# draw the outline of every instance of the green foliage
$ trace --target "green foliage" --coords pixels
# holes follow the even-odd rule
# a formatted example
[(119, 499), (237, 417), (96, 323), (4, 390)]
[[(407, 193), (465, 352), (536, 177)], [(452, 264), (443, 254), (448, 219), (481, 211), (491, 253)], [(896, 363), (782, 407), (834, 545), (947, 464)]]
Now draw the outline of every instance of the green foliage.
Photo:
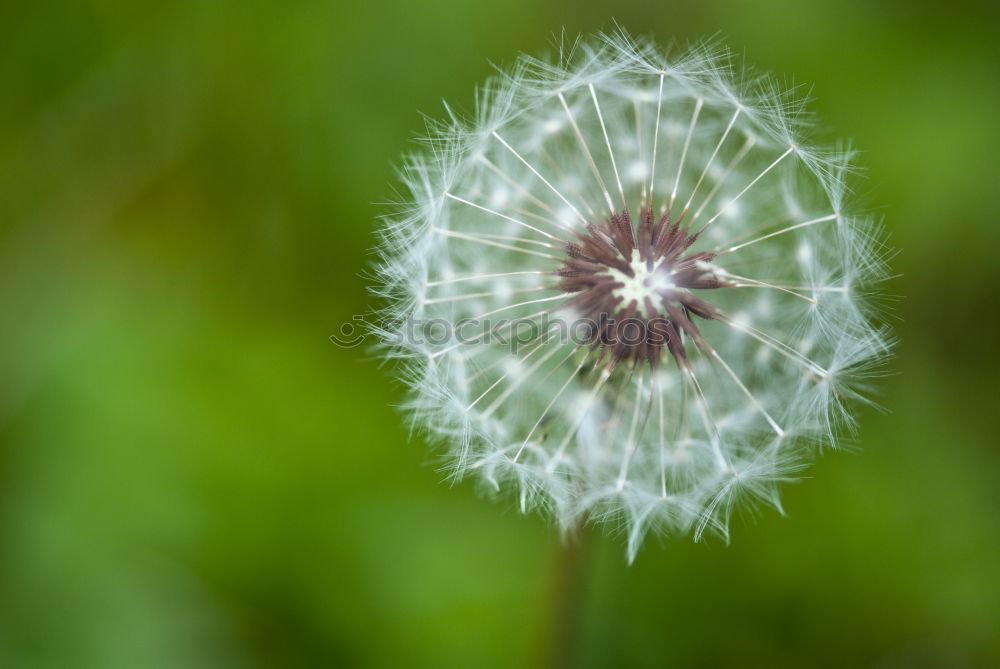
[(6, 3), (0, 10), (0, 602), (0, 667), (510, 667), (544, 659), (550, 627), (555, 531), (481, 499), (466, 485), (448, 488), (392, 408), (400, 392), (363, 349), (337, 349), (326, 338), (367, 305), (364, 278), (378, 205), (391, 195), (391, 164), (422, 128), (417, 109), (438, 115), (441, 96), (469, 106), (472, 83), (518, 51), (538, 52), (563, 25), (570, 34), (610, 26), (609, 11), (628, 29), (682, 41), (721, 31), (762, 67), (816, 83), (817, 110), (838, 135), (851, 134), (868, 152), (867, 200), (883, 208), (894, 245), (903, 249), (891, 291), (908, 297), (895, 305), (902, 348), (881, 400), (892, 412), (865, 416), (857, 455), (827, 454), (810, 471), (813, 481), (785, 491), (786, 519), (770, 513), (735, 526), (733, 543), (651, 545), (626, 569), (619, 541), (592, 538), (581, 609), (578, 666), (981, 666), (999, 662), (996, 493), (1000, 478), (995, 446), (996, 297), (1000, 284), (994, 150), (998, 141), (995, 24), (974, 8), (870, 2), (705, 2), (674, 8), (658, 3), (474, 3), (393, 0), (383, 3)]

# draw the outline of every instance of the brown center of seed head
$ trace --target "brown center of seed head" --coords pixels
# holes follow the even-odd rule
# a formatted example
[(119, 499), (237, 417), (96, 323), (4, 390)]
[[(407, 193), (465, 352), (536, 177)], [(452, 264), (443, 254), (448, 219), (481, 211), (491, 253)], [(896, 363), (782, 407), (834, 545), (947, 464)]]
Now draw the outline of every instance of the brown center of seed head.
[(614, 365), (622, 361), (647, 362), (654, 368), (660, 363), (664, 346), (679, 366), (688, 367), (685, 338), (690, 337), (700, 346), (707, 346), (693, 320), (693, 315), (714, 320), (719, 314), (710, 303), (695, 295), (692, 291), (714, 289), (731, 285), (720, 278), (710, 263), (716, 256), (711, 252), (688, 252), (701, 233), (691, 231), (681, 220), (671, 221), (669, 214), (663, 214), (656, 222), (652, 209), (645, 207), (640, 210), (639, 223), (635, 226), (628, 211), (624, 210), (597, 224), (589, 224), (566, 248), (567, 258), (558, 273), (561, 278), (558, 288), (574, 295), (566, 303), (586, 324), (590, 344)]

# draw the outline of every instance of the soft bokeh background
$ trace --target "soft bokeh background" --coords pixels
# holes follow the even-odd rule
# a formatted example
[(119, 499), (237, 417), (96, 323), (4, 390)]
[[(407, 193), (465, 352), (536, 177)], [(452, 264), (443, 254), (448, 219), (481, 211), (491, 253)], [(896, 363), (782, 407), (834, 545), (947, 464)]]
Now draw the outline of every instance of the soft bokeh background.
[(568, 666), (765, 666), (1000, 667), (1000, 483), (997, 327), (1000, 98), (995, 7), (959, 1), (929, 4), (864, 0), (647, 2), (388, 0), (266, 3), (244, 2), (3, 2), (0, 16), (0, 668), (449, 667), (540, 666), (552, 651), (557, 543), (545, 521), (477, 497), (471, 485), (447, 487), (421, 441), (410, 441), (395, 410), (400, 390), (361, 350), (336, 349), (327, 336), (368, 307), (364, 278), (378, 205), (391, 194), (392, 164), (423, 126), (416, 110), (439, 114), (441, 97), (468, 106), (473, 84), (520, 51), (543, 51), (561, 26), (573, 33), (610, 27), (612, 15), (630, 30), (683, 41), (720, 31), (753, 62), (815, 86), (815, 109), (832, 129), (867, 150), (866, 200), (883, 211), (896, 248), (899, 353), (880, 399), (892, 413), (866, 415), (856, 452), (827, 454), (785, 495), (788, 517), (769, 512), (736, 522), (733, 543), (651, 542), (629, 569), (620, 538), (586, 540), (586, 587), (576, 608), (580, 633), (558, 657)]

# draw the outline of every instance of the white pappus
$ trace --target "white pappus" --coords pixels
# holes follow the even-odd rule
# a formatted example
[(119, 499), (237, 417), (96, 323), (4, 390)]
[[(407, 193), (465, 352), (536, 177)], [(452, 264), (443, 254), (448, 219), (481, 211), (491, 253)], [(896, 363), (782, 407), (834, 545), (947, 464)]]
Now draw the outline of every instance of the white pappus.
[(701, 43), (673, 55), (616, 31), (562, 47), (554, 62), (524, 56), (479, 89), (470, 119), (448, 109), (447, 121), (430, 124), (423, 152), (409, 157), (400, 173), (406, 194), (381, 227), (376, 293), (388, 303), (375, 330), (409, 390), (407, 406), (414, 426), (446, 444), (448, 469), (457, 479), (473, 474), (494, 491), (511, 490), (521, 509), (543, 508), (568, 530), (582, 521), (607, 521), (626, 531), (628, 557), (632, 561), (647, 532), (728, 535), (729, 515), (737, 505), (764, 502), (780, 509), (776, 485), (793, 477), (821, 444), (835, 445), (889, 351), (891, 337), (877, 320), (872, 287), (887, 277), (886, 251), (875, 221), (847, 209), (849, 152), (821, 150), (807, 143), (803, 102), (768, 78), (738, 69), (720, 43)]

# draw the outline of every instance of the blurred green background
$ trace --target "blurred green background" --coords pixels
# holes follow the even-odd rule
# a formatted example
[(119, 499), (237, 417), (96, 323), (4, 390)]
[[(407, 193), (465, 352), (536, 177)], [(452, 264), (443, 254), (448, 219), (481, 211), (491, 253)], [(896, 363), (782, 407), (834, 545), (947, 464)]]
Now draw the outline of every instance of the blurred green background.
[(1000, 108), (995, 8), (987, 4), (842, 0), (672, 3), (511, 0), (497, 5), (446, 0), (243, 2), (5, 2), (0, 5), (0, 625), (0, 668), (447, 667), (541, 666), (552, 651), (557, 541), (544, 520), (478, 497), (471, 485), (445, 486), (424, 443), (410, 441), (393, 407), (401, 391), (363, 349), (336, 349), (327, 337), (369, 305), (364, 278), (378, 205), (392, 194), (393, 164), (423, 126), (417, 110), (440, 116), (441, 97), (468, 107), (474, 84), (519, 51), (542, 52), (562, 26), (571, 34), (611, 27), (612, 16), (631, 31), (683, 42), (720, 31), (750, 62), (815, 86), (815, 110), (834, 131), (866, 149), (865, 201), (883, 211), (896, 248), (899, 351), (880, 399), (892, 413), (866, 412), (856, 452), (825, 455), (785, 496), (788, 517), (771, 512), (736, 521), (733, 544), (651, 541), (629, 569), (621, 538), (592, 536), (585, 540), (586, 587), (576, 609), (580, 633), (560, 657), (568, 666), (1000, 667), (1000, 459), (997, 454), (998, 147)]

